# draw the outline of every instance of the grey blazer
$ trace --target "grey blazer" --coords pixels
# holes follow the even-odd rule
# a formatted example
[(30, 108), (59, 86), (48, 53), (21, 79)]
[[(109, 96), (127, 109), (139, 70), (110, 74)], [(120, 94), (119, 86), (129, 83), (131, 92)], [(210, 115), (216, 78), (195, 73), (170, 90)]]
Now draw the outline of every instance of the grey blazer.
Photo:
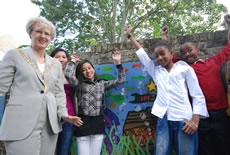
[[(66, 102), (66, 96), (64, 91), (63, 74), (62, 68), (60, 62), (56, 61), (52, 68), (48, 72), (44, 74), (44, 79), (48, 86), (48, 91), (44, 93), (44, 82), (43, 84), (41, 73), (32, 67), (25, 59), (16, 49), (13, 49), (8, 51), (0, 64), (0, 95), (4, 94), (8, 91), (9, 87), (11, 88), (10, 97), (8, 104), (6, 106), (0, 128), (0, 140), (6, 141), (7, 140), (20, 140), (25, 138), (31, 133), (35, 126), (38, 119), (42, 103), (46, 102), (48, 111), (48, 115), (50, 124), (53, 131), (56, 134), (61, 131), (61, 116), (67, 115)], [(27, 57), (36, 65), (37, 65), (34, 53), (33, 54), (32, 48), (27, 48), (22, 50)], [(53, 59), (48, 55), (46, 53), (45, 60), (45, 68), (49, 67)]]

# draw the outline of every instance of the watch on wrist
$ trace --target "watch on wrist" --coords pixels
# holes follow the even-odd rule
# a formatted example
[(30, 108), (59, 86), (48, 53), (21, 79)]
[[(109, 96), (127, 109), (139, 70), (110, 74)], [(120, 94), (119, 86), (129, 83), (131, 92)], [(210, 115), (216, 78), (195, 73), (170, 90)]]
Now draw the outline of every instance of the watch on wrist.
[(131, 35), (130, 33), (127, 37), (129, 40), (131, 36)]

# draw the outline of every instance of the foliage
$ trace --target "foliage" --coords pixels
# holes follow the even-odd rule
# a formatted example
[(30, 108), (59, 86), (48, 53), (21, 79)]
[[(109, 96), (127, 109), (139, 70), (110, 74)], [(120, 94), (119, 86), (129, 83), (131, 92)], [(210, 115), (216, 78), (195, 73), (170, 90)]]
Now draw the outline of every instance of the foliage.
[(18, 48), (20, 49), (29, 47), (29, 45), (20, 45)]
[(92, 1), (84, 0), (32, 0), (33, 3), (39, 6), (41, 10), (40, 15), (45, 17), (49, 20), (53, 22), (57, 29), (57, 37), (54, 41), (54, 46), (61, 46), (68, 49), (71, 52), (84, 51), (88, 46), (106, 43), (123, 42), (126, 38), (123, 34), (123, 28), (129, 23), (133, 28), (133, 34), (137, 39), (144, 38), (160, 37), (160, 28), (167, 24), (170, 29), (169, 35), (183, 35), (201, 32), (216, 30), (221, 18), (221, 14), (226, 12), (228, 10), (221, 4), (217, 4), (215, 0), (119, 0), (90, 0)]
[(50, 52), (56, 47), (54, 45), (50, 45), (46, 50), (46, 53), (50, 54)]

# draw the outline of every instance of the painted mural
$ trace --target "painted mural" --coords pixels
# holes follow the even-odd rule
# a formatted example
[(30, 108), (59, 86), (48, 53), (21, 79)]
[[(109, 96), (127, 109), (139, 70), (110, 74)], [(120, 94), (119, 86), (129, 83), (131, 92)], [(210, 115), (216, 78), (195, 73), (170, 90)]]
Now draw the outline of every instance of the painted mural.
[[(105, 98), (105, 102), (106, 106), (105, 113), (106, 133), (102, 150), (102, 155), (112, 154), (113, 155), (127, 154), (134, 155), (138, 154), (143, 155), (148, 155), (153, 154), (154, 149), (156, 126), (156, 117), (151, 114), (151, 108), (156, 97), (156, 93), (157, 89), (155, 84), (151, 78), (148, 74), (146, 70), (140, 62), (133, 62), (131, 63), (124, 63), (123, 66), (125, 70), (126, 74), (126, 82), (119, 87), (111, 90), (106, 93)], [(117, 76), (116, 66), (112, 64), (102, 65), (95, 66), (96, 73), (98, 74), (99, 78), (110, 80), (114, 80)], [(77, 150), (76, 146), (76, 142), (74, 139), (74, 144), (72, 149), (72, 154), (75, 155)]]

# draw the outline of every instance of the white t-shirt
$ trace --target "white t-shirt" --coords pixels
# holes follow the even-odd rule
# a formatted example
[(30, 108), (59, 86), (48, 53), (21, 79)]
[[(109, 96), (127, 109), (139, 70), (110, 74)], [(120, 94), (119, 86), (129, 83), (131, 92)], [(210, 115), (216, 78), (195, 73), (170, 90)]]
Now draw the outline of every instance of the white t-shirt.
[(43, 72), (45, 68), (45, 63), (41, 64), (37, 62), (38, 67), (41, 72)]

